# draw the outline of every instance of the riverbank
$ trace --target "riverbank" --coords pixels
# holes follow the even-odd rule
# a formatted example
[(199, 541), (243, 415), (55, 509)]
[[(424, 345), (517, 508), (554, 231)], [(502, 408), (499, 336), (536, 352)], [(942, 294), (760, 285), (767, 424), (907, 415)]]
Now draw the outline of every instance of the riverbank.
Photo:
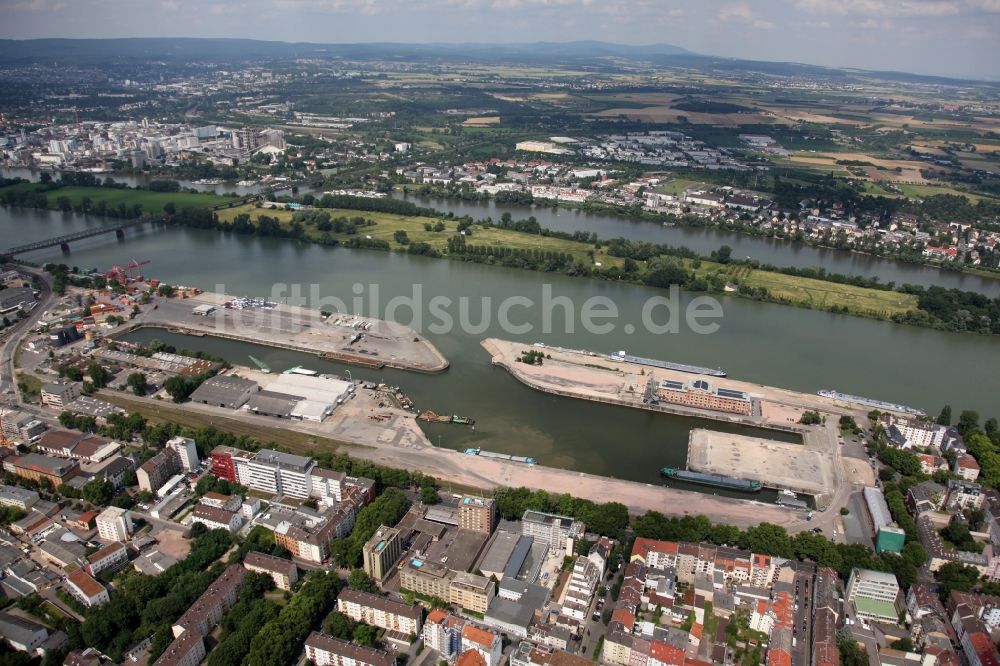
[(345, 409), (353, 406), (350, 400), (328, 420), (336, 423), (313, 424), (306, 422), (282, 420), (197, 404), (172, 405), (151, 399), (104, 391), (101, 396), (130, 411), (137, 411), (154, 420), (196, 424), (210, 422), (218, 427), (238, 434), (259, 427), (265, 432), (278, 428), (296, 433), (280, 438), (291, 452), (306, 454), (334, 446), (338, 452), (390, 467), (419, 471), (440, 480), (442, 484), (491, 491), (500, 487), (525, 487), (557, 494), (564, 493), (601, 503), (611, 498), (626, 505), (633, 515), (653, 510), (670, 515), (704, 515), (716, 522), (723, 522), (745, 528), (765, 522), (783, 526), (793, 533), (811, 527), (802, 514), (782, 507), (761, 502), (740, 500), (538, 465), (527, 465), (469, 455), (431, 445), (417, 425), (414, 415), (392, 410), (380, 410), (392, 414), (390, 419), (377, 424)]
[[(314, 242), (400, 252), (549, 272), (556, 271), (573, 275), (640, 284), (648, 283), (645, 263), (612, 254), (607, 242), (590, 243), (558, 236), (476, 224), (462, 226), (454, 220), (345, 209), (315, 209), (309, 213), (326, 213), (335, 220), (347, 220), (329, 227), (317, 223), (301, 223), (301, 238)], [(688, 276), (689, 287), (696, 291), (713, 288), (733, 296), (883, 320), (917, 310), (917, 299), (914, 295), (756, 269), (736, 262), (727, 264), (691, 256), (671, 257)], [(296, 212), (245, 205), (218, 211), (219, 223), (231, 224), (241, 216), (249, 216), (252, 223), (258, 224), (261, 216), (277, 220), (282, 229), (289, 232), (295, 223)], [(368, 226), (362, 220), (375, 222)]]
[[(302, 352), (347, 364), (371, 368), (390, 368), (430, 374), (443, 372), (449, 368), (449, 362), (430, 341), (407, 326), (394, 322), (339, 313), (324, 316), (320, 311), (278, 302), (267, 308), (228, 309), (224, 304), (234, 300), (233, 296), (209, 292), (204, 292), (196, 296), (160, 300), (155, 308), (147, 308), (126, 326), (114, 331), (114, 337), (121, 337), (140, 328), (160, 328), (190, 336), (212, 336)], [(208, 314), (195, 314), (197, 307)]]

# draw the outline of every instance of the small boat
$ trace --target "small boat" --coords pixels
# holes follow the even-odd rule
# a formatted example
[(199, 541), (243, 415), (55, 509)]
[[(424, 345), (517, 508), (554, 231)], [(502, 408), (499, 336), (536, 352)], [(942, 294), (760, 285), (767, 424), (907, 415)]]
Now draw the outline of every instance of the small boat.
[(794, 492), (790, 490), (786, 489), (781, 489), (778, 494), (788, 497), (792, 498), (796, 498), (797, 494)]

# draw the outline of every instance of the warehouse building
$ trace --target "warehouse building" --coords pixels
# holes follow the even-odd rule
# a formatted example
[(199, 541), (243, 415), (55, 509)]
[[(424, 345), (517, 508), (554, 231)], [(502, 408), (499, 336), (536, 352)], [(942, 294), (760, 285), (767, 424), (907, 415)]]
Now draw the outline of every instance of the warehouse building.
[(658, 399), (665, 402), (703, 409), (746, 415), (751, 415), (753, 405), (750, 397), (746, 392), (724, 388), (715, 388), (705, 379), (696, 379), (686, 383), (678, 381), (663, 379), (655, 392)]
[(321, 422), (331, 414), (335, 408), (350, 396), (354, 389), (354, 385), (346, 381), (324, 375), (313, 375), (287, 372), (278, 376), (276, 380), (267, 386), (267, 396), (254, 402), (249, 408), (254, 411), (279, 417)]
[(191, 395), (191, 400), (203, 404), (231, 409), (236, 409), (246, 404), (250, 397), (260, 389), (259, 385), (254, 381), (234, 376), (218, 376), (205, 380)]

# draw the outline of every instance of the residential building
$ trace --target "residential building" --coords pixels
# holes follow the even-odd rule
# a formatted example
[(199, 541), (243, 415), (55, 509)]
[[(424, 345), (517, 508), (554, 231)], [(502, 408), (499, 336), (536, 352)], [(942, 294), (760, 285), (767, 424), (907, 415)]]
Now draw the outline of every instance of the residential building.
[(140, 489), (152, 493), (157, 493), (163, 485), (181, 470), (180, 459), (175, 450), (165, 448), (141, 465), (136, 471), (137, 480)]
[(395, 666), (395, 658), (387, 652), (370, 648), (362, 647), (341, 639), (335, 638), (313, 631), (306, 640), (305, 645), (306, 658), (317, 666)]
[(425, 595), (447, 600), (450, 595), (450, 588), (454, 573), (446, 566), (437, 562), (426, 561), (416, 557), (405, 560), (400, 569), (400, 585), (402, 589)]
[(466, 624), (462, 629), (461, 640), (461, 654), (469, 650), (474, 650), (480, 654), (484, 661), (486, 666), (499, 666), (502, 654), (502, 640), (499, 634), (480, 629), (470, 624)]
[(2, 434), (10, 439), (16, 440), (29, 441), (41, 435), (47, 428), (46, 424), (31, 414), (19, 411), (4, 411), (2, 415)]
[(3, 460), (3, 469), (8, 472), (20, 477), (37, 481), (45, 481), (57, 488), (79, 474), (80, 467), (77, 461), (51, 457), (35, 453), (30, 453), (20, 456), (9, 456)]
[(154, 662), (154, 666), (198, 666), (207, 654), (204, 644), (203, 635), (196, 631), (186, 631), (169, 645), (161, 656)]
[(236, 511), (231, 511), (200, 503), (192, 510), (191, 519), (192, 523), (200, 523), (205, 525), (209, 530), (220, 529), (225, 529), (234, 534), (243, 525), (242, 514)]
[(80, 569), (69, 574), (66, 580), (66, 590), (88, 608), (100, 605), (110, 600), (107, 589), (84, 570)]
[(110, 541), (123, 542), (127, 541), (132, 534), (133, 530), (133, 525), (131, 517), (127, 510), (112, 506), (105, 509), (96, 517), (96, 523), (99, 537), (103, 540)]
[(399, 529), (382, 525), (376, 531), (372, 537), (364, 545), (362, 549), (363, 561), (363, 567), (366, 573), (374, 580), (379, 583), (387, 577), (402, 555), (402, 544)]
[(86, 569), (91, 575), (96, 576), (104, 569), (117, 570), (128, 564), (129, 559), (128, 550), (124, 544), (116, 541), (104, 547), (87, 557), (87, 562)]
[(380, 595), (365, 592), (351, 588), (345, 588), (339, 594), (337, 600), (337, 610), (354, 621), (362, 622), (388, 630), (416, 636), (420, 635), (422, 624), (422, 610), (420, 606), (396, 601)]
[(425, 646), (437, 652), (445, 659), (450, 661), (457, 657), (462, 651), (462, 629), (466, 623), (463, 619), (443, 610), (435, 609), (429, 613), (424, 624), (422, 635)]
[(322, 563), (328, 559), (329, 545), (334, 539), (346, 536), (353, 527), (356, 514), (361, 505), (359, 494), (354, 494), (345, 501), (319, 514), (305, 507), (296, 508), (272, 504), (265, 514), (257, 518), (258, 523), (274, 532), (276, 543), (287, 549), (295, 557), (314, 563)]
[(980, 466), (972, 456), (968, 454), (961, 454), (956, 456), (952, 471), (961, 478), (971, 482), (977, 481), (980, 473)]
[(895, 574), (855, 568), (851, 572), (846, 592), (847, 602), (853, 604), (857, 616), (868, 620), (895, 624), (899, 621), (900, 609), (900, 590)]
[(568, 517), (527, 510), (522, 517), (522, 535), (534, 537), (535, 542), (545, 544), (550, 548), (558, 551), (565, 550), (568, 554), (572, 554), (572, 544), (574, 540), (583, 536), (585, 529), (583, 524)]
[(497, 511), (495, 501), (491, 498), (485, 498), (469, 496), (465, 496), (460, 500), (459, 509), (459, 527), (491, 535), (496, 526), (497, 520)]
[(48, 406), (61, 410), (65, 408), (68, 404), (81, 395), (79, 385), (72, 382), (65, 383), (47, 383), (42, 386), (40, 394), (42, 404)]
[(181, 469), (186, 472), (196, 471), (200, 463), (195, 440), (185, 437), (177, 436), (167, 441), (166, 447), (173, 450), (177, 455), (180, 461)]
[(277, 588), (283, 590), (290, 590), (298, 579), (297, 568), (295, 564), (289, 560), (251, 550), (244, 559), (244, 567), (249, 571), (269, 575), (273, 580)]
[(448, 601), (466, 610), (482, 614), (486, 612), (490, 603), (495, 595), (495, 583), (487, 577), (465, 572), (457, 572), (453, 578), (449, 587)]
[[(555, 648), (551, 646), (538, 646), (523, 640), (511, 654), (510, 659), (510, 666), (586, 666), (593, 663), (589, 658), (581, 655), (576, 655), (565, 652), (563, 648)], [(664, 666), (675, 663), (685, 663), (681, 661), (659, 661), (654, 659), (643, 663), (643, 666)], [(687, 663), (694, 665), (694, 660), (688, 660)], [(656, 657), (663, 657), (657, 653)]]
[(224, 571), (172, 626), (172, 632), (175, 639), (189, 631), (203, 636), (207, 635), (236, 603), (245, 578), (246, 570), (240, 564), (234, 564), (227, 567)]
[(911, 418), (898, 417), (887, 414), (882, 417), (887, 439), (889, 443), (902, 448), (924, 448), (941, 449), (944, 441), (947, 428), (938, 424)]

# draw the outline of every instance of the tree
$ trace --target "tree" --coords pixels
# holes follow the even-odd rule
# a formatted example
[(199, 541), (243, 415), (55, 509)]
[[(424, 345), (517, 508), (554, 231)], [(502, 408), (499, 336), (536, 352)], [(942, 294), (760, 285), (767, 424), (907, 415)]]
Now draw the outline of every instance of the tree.
[(130, 373), (127, 379), (128, 386), (132, 388), (133, 393), (138, 396), (144, 396), (148, 389), (147, 378), (145, 374), (141, 372)]
[(869, 658), (867, 652), (861, 644), (852, 638), (849, 638), (842, 641), (838, 642), (838, 648), (840, 652), (840, 662), (841, 666), (868, 666), (869, 662)]
[(405, 245), (410, 242), (408, 236), (407, 232), (404, 230), (396, 230), (393, 235), (395, 241), (400, 244)]
[(353, 635), (355, 624), (351, 619), (339, 612), (333, 611), (326, 619), (323, 624), (323, 632), (331, 636), (345, 640), (350, 641)]
[(952, 409), (950, 405), (945, 405), (942, 409), (937, 419), (937, 424), (947, 426), (951, 426), (952, 416)]
[(355, 627), (353, 634), (353, 642), (359, 645), (370, 647), (375, 645), (377, 638), (377, 632), (371, 625), (360, 623)]
[(114, 485), (109, 481), (102, 477), (96, 477), (84, 485), (82, 490), (83, 498), (92, 504), (100, 506), (107, 505), (111, 500), (114, 494)]
[(188, 398), (197, 385), (190, 379), (181, 375), (175, 375), (164, 381), (163, 387), (175, 402), (181, 402)]
[(964, 437), (977, 430), (979, 426), (979, 413), (973, 410), (963, 410), (959, 416), (959, 420), (956, 426), (960, 434)]
[(378, 589), (375, 583), (367, 573), (362, 569), (353, 569), (349, 575), (348, 580), (348, 585), (352, 588), (362, 591), (372, 593), (376, 593)]
[(91, 382), (96, 389), (101, 389), (107, 386), (113, 376), (109, 371), (97, 362), (92, 362), (88, 367), (88, 375), (90, 376)]
[(946, 562), (934, 575), (939, 585), (939, 595), (942, 601), (946, 601), (952, 590), (963, 592), (971, 591), (979, 579), (979, 572), (977, 568), (956, 562)]
[(729, 245), (722, 245), (717, 251), (713, 253), (715, 260), (722, 264), (726, 264), (731, 261), (732, 249)]

